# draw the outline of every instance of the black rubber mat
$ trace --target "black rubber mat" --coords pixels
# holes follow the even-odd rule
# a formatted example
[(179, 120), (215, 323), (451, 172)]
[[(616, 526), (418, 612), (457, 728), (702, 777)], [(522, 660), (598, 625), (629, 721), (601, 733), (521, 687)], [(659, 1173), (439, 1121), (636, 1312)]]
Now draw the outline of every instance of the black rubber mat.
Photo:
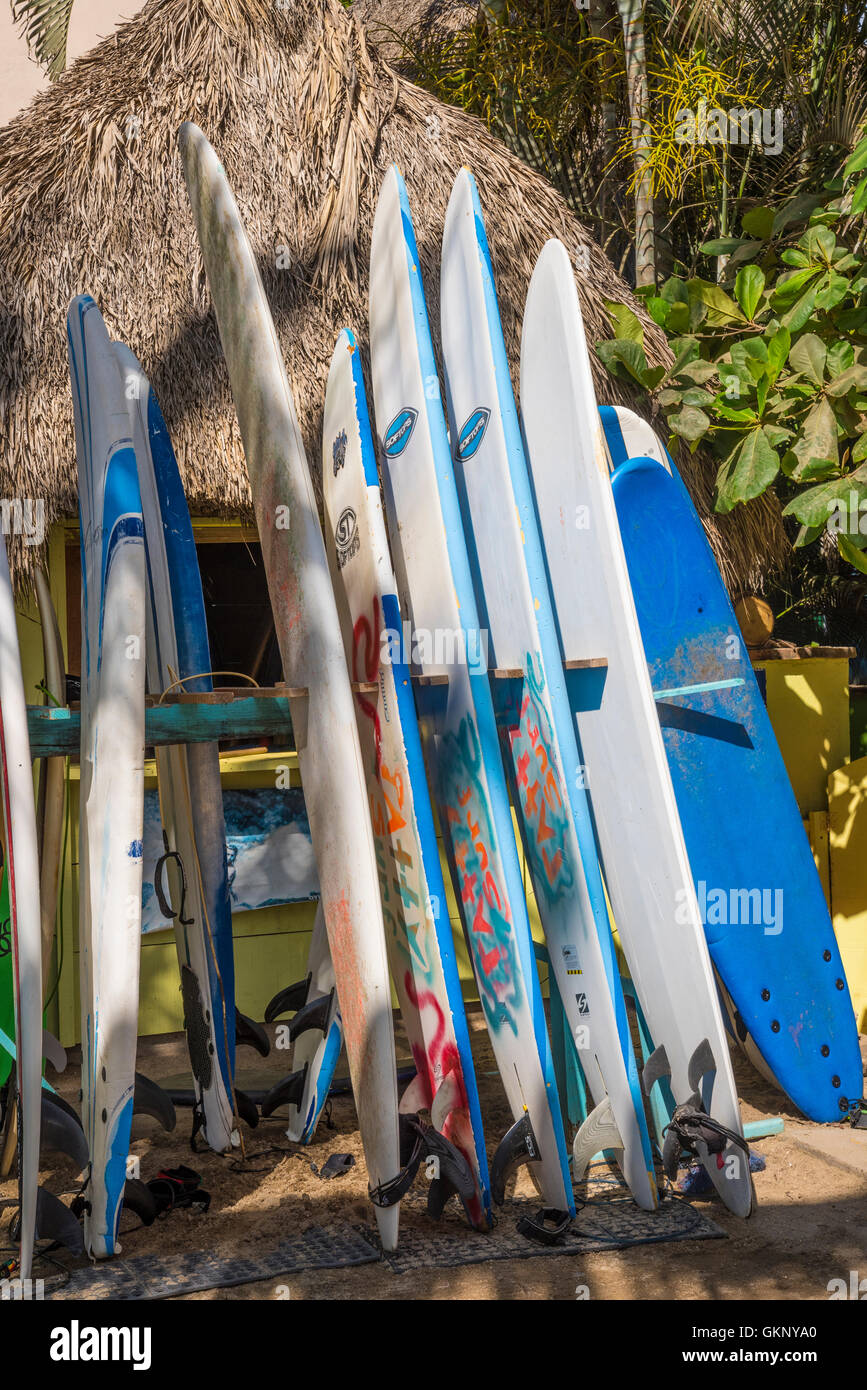
[[(588, 1185), (592, 1200), (578, 1213), (562, 1244), (550, 1246), (533, 1241), (515, 1229), (520, 1218), (537, 1213), (539, 1201), (512, 1200), (497, 1214), (495, 1227), (489, 1235), (472, 1232), (457, 1216), (456, 1207), (437, 1225), (405, 1221), (402, 1225), (398, 1250), (381, 1257), (395, 1273), (402, 1274), (422, 1268), (458, 1266), (492, 1260), (519, 1259), (619, 1249), (656, 1243), (725, 1238), (726, 1232), (699, 1209), (676, 1197), (667, 1196), (655, 1213), (641, 1211), (618, 1183), (607, 1190), (602, 1183)], [(356, 1228), (372, 1245), (378, 1243), (373, 1229), (360, 1226)]]
[(379, 1261), (382, 1254), (359, 1231), (347, 1224), (325, 1228), (314, 1226), (252, 1257), (201, 1251), (188, 1251), (158, 1258), (141, 1256), (73, 1269), (69, 1281), (53, 1291), (47, 1280), (46, 1297), (55, 1300), (160, 1300), (215, 1288), (230, 1287), (275, 1278), (304, 1270), (349, 1267)]

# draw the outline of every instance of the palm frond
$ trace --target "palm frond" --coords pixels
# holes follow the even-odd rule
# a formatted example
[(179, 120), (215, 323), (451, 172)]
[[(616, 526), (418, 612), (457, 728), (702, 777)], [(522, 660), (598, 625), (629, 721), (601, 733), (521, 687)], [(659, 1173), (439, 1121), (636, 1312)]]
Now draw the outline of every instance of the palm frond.
[(13, 19), (25, 38), (29, 50), (52, 80), (66, 69), (68, 37), (71, 14), (74, 0), (11, 0)]

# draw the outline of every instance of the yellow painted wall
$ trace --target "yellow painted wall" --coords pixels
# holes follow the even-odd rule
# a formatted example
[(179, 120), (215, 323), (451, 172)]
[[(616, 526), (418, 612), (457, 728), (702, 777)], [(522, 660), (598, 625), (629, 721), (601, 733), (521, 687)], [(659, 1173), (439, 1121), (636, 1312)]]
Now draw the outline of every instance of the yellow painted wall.
[(850, 753), (848, 675), (848, 661), (844, 658), (808, 658), (797, 660), (775, 660), (756, 663), (756, 669), (765, 669), (768, 711), (802, 816), (827, 809), (827, 780), (830, 773), (849, 761)]
[(862, 758), (833, 772), (828, 780), (829, 833), (833, 920), (860, 1031), (867, 1031), (867, 758)]

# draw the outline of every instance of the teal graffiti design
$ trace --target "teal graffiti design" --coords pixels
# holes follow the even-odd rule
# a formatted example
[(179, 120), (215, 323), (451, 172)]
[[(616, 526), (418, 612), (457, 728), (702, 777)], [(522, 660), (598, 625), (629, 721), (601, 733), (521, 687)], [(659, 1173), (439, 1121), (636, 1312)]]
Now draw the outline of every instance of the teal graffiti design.
[(574, 888), (575, 872), (570, 856), (569, 812), (559, 771), (554, 730), (547, 708), (545, 680), (540, 658), (527, 653), (519, 729), (513, 734), (511, 742), (518, 801), (525, 828), (525, 840), (536, 892), (542, 894), (549, 903), (557, 901)]
[(459, 880), (461, 907), (467, 938), (474, 958), (481, 1002), (490, 1028), (496, 1033), (506, 1024), (518, 1036), (517, 1016), (523, 1002), (523, 992), (507, 898), (500, 889), (493, 870), (497, 860), (496, 841), (485, 788), (480, 775), (482, 767), (481, 749), (472, 719), (464, 716), (457, 730), (444, 733), (441, 745), (441, 797), (451, 845), (451, 858)]

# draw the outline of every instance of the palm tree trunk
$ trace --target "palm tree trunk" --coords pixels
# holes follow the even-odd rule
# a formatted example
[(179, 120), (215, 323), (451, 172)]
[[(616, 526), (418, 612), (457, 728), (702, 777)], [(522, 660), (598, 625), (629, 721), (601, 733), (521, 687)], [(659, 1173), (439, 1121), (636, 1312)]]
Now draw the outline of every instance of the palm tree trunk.
[(648, 119), (649, 97), (644, 30), (644, 0), (616, 0), (623, 27), (627, 76), (627, 87), (636, 175), (635, 203), (635, 278), (637, 286), (652, 284), (656, 281), (655, 251), (655, 229), (651, 167), (649, 161), (651, 150), (651, 133)]

